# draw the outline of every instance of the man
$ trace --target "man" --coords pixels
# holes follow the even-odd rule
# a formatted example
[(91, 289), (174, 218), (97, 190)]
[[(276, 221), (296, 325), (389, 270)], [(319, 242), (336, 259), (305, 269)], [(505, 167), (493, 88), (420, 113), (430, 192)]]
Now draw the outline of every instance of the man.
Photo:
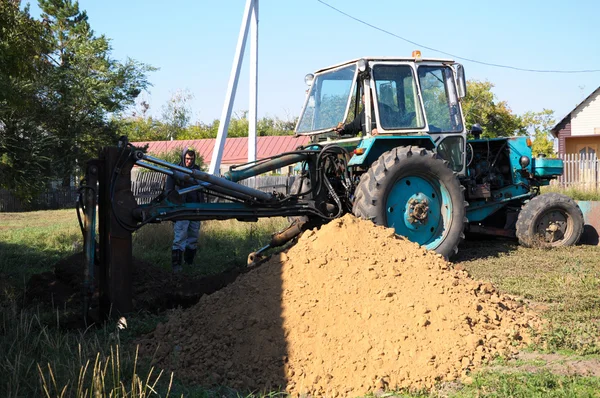
[[(360, 133), (366, 134), (366, 129), (365, 112), (364, 108), (365, 98), (363, 93), (360, 99), (362, 99), (363, 109), (355, 118), (352, 122), (345, 124), (341, 122), (337, 125), (334, 131), (341, 135), (357, 135)], [(372, 107), (371, 117), (372, 121), (372, 126), (371, 135), (376, 136), (378, 133), (375, 121), (375, 114)]]
[[(174, 273), (182, 272), (182, 259), (187, 265), (192, 265), (197, 251), (197, 243), (199, 235), (200, 221), (181, 220), (175, 222), (174, 229), (174, 238), (172, 248), (172, 268)], [(189, 169), (201, 170), (196, 163), (196, 155), (194, 149), (188, 148), (183, 150), (181, 165)], [(182, 199), (184, 203), (200, 203), (204, 202), (204, 196), (201, 190), (196, 190), (183, 195)], [(166, 186), (167, 192), (176, 189), (181, 189), (195, 184), (189, 183), (181, 185), (172, 178), (168, 176)]]

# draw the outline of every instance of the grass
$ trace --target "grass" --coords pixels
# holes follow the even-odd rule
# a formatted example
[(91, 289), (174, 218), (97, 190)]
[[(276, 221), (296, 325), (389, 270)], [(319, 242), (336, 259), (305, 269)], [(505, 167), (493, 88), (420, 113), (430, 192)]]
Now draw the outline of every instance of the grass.
[(0, 274), (13, 278), (28, 278), (33, 274), (46, 271), (61, 258), (80, 248), (82, 238), (74, 210), (59, 210), (55, 211), (42, 211), (26, 213), (0, 213), (1, 224), (0, 231)]
[[(137, 360), (133, 339), (154, 329), (157, 323), (164, 321), (166, 315), (132, 314), (128, 319), (129, 329), (118, 330), (115, 321), (93, 329), (65, 332), (57, 323), (59, 309), (42, 312), (36, 308), (24, 308), (19, 298), (26, 280), (33, 274), (52, 270), (53, 263), (80, 250), (81, 238), (74, 210), (16, 213), (2, 213), (0, 229), (0, 351), (4, 354), (0, 366), (0, 396), (119, 396), (126, 397), (165, 396), (208, 397), (216, 396), (235, 397), (239, 393), (226, 387), (211, 389), (186, 384), (180, 380)], [(541, 313), (548, 324), (539, 344), (529, 350), (577, 355), (579, 359), (596, 358), (600, 352), (600, 260), (600, 247), (580, 246), (563, 249), (526, 249), (509, 240), (489, 240), (466, 241), (460, 248), (456, 264), (462, 265), (474, 278), (492, 281), (502, 292), (517, 296)], [(599, 378), (556, 374), (546, 371), (542, 360), (530, 363), (540, 369), (533, 371), (523, 371), (522, 362), (507, 362), (495, 363), (481, 373), (472, 375), (472, 383), (443, 385), (435, 392), (395, 392), (385, 396), (513, 397), (546, 396), (594, 396), (600, 389)], [(287, 225), (284, 219), (271, 219), (253, 223), (241, 223), (234, 221), (203, 222), (196, 267), (184, 271), (212, 274), (233, 266), (245, 265), (247, 254), (267, 244), (271, 233)], [(133, 235), (133, 255), (161, 267), (170, 267), (171, 222), (144, 227)], [(274, 391), (269, 396), (285, 396)]]
[(594, 377), (578, 377), (557, 375), (546, 371), (536, 373), (526, 372), (485, 372), (475, 375), (472, 384), (465, 386), (460, 390), (450, 396), (460, 398), (474, 397), (521, 397), (525, 398), (536, 397), (542, 398), (553, 397), (597, 397), (600, 390), (600, 378)]
[(460, 249), (458, 262), (466, 268), (474, 278), (491, 281), (502, 291), (522, 298), (544, 314), (548, 324), (545, 338), (546, 350), (571, 352), (581, 354), (596, 354), (600, 353), (600, 289), (600, 246), (578, 246), (565, 248), (537, 249), (520, 247), (515, 242), (504, 240), (467, 241)]
[(600, 191), (596, 190), (582, 190), (574, 188), (570, 188), (566, 189), (556, 186), (546, 186), (541, 188), (541, 193), (548, 193), (552, 192), (561, 193), (571, 197), (575, 200), (582, 201), (600, 201)]
[[(264, 246), (269, 243), (271, 234), (286, 227), (289, 223), (283, 218), (272, 218), (253, 223), (244, 223), (234, 220), (202, 222), (200, 236), (198, 243), (198, 255), (194, 262), (195, 267), (187, 270), (204, 274), (214, 274), (235, 266), (242, 266), (246, 264), (248, 254)], [(173, 224), (168, 222), (146, 226), (135, 233), (133, 240), (133, 252), (134, 256), (165, 268), (169, 268), (171, 259), (171, 248), (173, 237)]]

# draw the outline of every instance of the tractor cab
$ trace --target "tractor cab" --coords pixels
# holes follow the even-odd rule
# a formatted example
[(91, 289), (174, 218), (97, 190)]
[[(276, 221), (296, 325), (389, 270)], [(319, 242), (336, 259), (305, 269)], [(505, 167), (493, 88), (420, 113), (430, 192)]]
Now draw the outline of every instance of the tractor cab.
[[(314, 143), (326, 139), (330, 141), (354, 143), (359, 150), (350, 165), (355, 166), (368, 165), (386, 151), (397, 146), (414, 145), (436, 151), (441, 157), (449, 162), (452, 170), (464, 175), (466, 130), (459, 100), (466, 94), (466, 85), (462, 66), (450, 60), (420, 58), (420, 52), (414, 52), (412, 58), (361, 58), (322, 69), (306, 76), (305, 80), (309, 88), (304, 107), (296, 128), (296, 134), (313, 136)], [(340, 136), (334, 131), (339, 124), (351, 122), (360, 117), (362, 129), (354, 134)]]

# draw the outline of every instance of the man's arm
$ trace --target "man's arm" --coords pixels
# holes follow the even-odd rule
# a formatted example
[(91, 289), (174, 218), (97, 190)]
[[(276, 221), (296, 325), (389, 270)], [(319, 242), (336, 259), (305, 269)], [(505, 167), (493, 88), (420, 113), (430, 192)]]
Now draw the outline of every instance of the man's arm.
[(345, 124), (340, 123), (336, 129), (337, 132), (344, 135), (356, 135), (362, 132), (362, 125), (364, 122), (364, 112), (362, 112), (356, 116), (352, 122)]

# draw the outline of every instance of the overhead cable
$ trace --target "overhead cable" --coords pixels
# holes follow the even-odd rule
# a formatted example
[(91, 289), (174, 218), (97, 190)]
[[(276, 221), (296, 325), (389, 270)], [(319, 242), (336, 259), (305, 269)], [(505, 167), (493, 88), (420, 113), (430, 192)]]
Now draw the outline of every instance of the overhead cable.
[(515, 70), (520, 71), (539, 73), (561, 73), (568, 74), (600, 72), (600, 69), (576, 70), (553, 70), (531, 69), (486, 62), (460, 56), (417, 43), (408, 39), (364, 21), (345, 12), (333, 6), (322, 0), (316, 0), (320, 3), (328, 7), (345, 16), (369, 27), (414, 45), (420, 48), (423, 48), (449, 56), (453, 58), (474, 63), (495, 67)]

